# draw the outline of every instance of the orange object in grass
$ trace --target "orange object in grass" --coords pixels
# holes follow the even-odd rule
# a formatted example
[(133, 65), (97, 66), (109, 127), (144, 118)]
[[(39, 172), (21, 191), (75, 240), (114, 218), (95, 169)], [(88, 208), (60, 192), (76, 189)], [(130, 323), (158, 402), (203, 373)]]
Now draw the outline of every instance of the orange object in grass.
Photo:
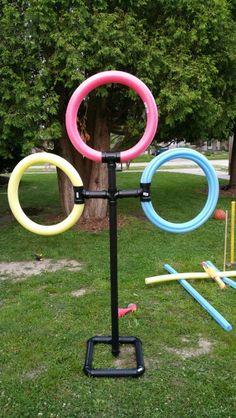
[(217, 220), (225, 220), (226, 214), (224, 210), (220, 209), (216, 209), (213, 214), (213, 218)]

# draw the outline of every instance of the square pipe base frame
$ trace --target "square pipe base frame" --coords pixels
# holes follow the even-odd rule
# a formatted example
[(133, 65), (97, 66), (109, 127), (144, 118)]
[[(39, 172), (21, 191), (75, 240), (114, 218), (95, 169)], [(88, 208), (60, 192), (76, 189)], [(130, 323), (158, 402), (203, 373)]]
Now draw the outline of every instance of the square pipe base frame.
[(142, 351), (142, 345), (141, 340), (135, 337), (119, 337), (119, 344), (130, 344), (134, 345), (136, 357), (136, 368), (96, 368), (98, 369), (92, 367), (93, 355), (94, 345), (99, 344), (112, 344), (112, 336), (94, 336), (87, 341), (87, 349), (84, 367), (84, 371), (87, 376), (96, 377), (138, 377), (142, 375), (145, 370)]

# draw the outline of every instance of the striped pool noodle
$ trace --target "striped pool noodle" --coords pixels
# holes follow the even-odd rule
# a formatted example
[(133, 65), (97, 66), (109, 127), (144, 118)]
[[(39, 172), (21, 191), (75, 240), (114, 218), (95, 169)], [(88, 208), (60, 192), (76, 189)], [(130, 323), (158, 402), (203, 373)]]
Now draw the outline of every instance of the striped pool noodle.
[[(231, 325), (214, 307), (202, 296), (184, 279), (177, 280), (185, 290), (203, 307), (212, 317), (224, 330), (228, 332), (232, 330), (232, 326)], [(168, 264), (164, 264), (164, 268), (170, 273), (178, 273)]]
[[(220, 279), (222, 279), (224, 283), (230, 286), (235, 289), (236, 289), (236, 283), (232, 280), (227, 277), (223, 277)], [(211, 261), (207, 261), (207, 264), (212, 267), (218, 272), (219, 272), (219, 270)]]

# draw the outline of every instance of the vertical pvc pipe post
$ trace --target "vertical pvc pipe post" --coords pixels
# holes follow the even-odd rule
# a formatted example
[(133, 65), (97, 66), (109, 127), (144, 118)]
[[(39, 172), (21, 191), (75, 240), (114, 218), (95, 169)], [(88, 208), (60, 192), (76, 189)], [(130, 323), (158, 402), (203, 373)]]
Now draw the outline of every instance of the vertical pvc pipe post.
[[(202, 296), (184, 279), (177, 280), (185, 290), (206, 310), (212, 317), (224, 330), (228, 332), (232, 330), (232, 326), (206, 299)], [(165, 264), (164, 267), (169, 273), (176, 273), (178, 272), (169, 265), (170, 264)]]
[(228, 210), (226, 210), (225, 215), (225, 226), (224, 243), (224, 252), (223, 267), (223, 271), (227, 270), (226, 269), (227, 252), (227, 248), (228, 234)]
[(235, 201), (232, 201), (231, 204), (231, 242), (230, 249), (231, 247), (230, 256), (230, 264), (234, 264), (235, 260)]
[[(118, 287), (117, 246), (117, 202), (115, 198), (109, 200), (109, 216), (110, 250), (110, 269), (111, 291), (111, 312), (112, 334), (112, 353), (115, 357), (119, 355), (119, 333), (118, 310)], [(116, 185), (116, 162), (108, 162), (108, 191), (112, 197), (117, 192)]]

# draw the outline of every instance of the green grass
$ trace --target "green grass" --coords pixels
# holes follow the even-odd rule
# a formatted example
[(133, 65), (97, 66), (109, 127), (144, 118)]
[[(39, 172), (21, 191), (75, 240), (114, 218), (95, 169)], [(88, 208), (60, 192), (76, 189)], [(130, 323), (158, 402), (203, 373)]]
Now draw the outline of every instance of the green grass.
[(131, 161), (134, 163), (143, 162), (147, 162), (151, 161), (154, 157), (153, 155), (149, 154), (142, 154), (140, 155), (133, 160)]
[[(201, 154), (205, 155), (209, 160), (228, 159), (229, 157), (228, 152), (219, 151), (215, 152), (211, 152), (209, 151)], [(154, 157), (153, 155), (143, 154), (131, 161), (136, 163), (141, 162), (150, 162)]]
[[(94, 335), (110, 335), (109, 266), (108, 231), (90, 232), (71, 230), (57, 237), (40, 237), (26, 231), (15, 221), (10, 221), (6, 196), (2, 187), (0, 198), (0, 261), (31, 260), (34, 253), (42, 253), (44, 257), (58, 259), (65, 258), (79, 260), (84, 266), (78, 273), (63, 271), (35, 276), (21, 282), (0, 281), (0, 331), (1, 335), (0, 356), (0, 416), (5, 418), (34, 417), (103, 417), (116, 418), (129, 417), (160, 418), (207, 417), (212, 418), (235, 417), (236, 403), (235, 352), (235, 328), (236, 324), (235, 291), (229, 287), (224, 293), (211, 281), (196, 281), (192, 284), (235, 327), (231, 333), (224, 332), (199, 305), (175, 282), (149, 287), (145, 286), (144, 279), (149, 276), (164, 273), (163, 264), (168, 262), (178, 271), (201, 271), (200, 262), (209, 258), (221, 269), (223, 261), (224, 222), (211, 219), (196, 231), (183, 235), (175, 235), (159, 231), (143, 217), (138, 199), (120, 199), (118, 206), (118, 214), (124, 221), (118, 232), (119, 292), (119, 307), (133, 302), (138, 304), (138, 311), (120, 319), (120, 335), (135, 335), (142, 340), (146, 371), (140, 379), (94, 379), (86, 377), (82, 372), (86, 340)], [(204, 204), (205, 194), (199, 192), (207, 186), (203, 177), (162, 172), (154, 176), (152, 184), (153, 203), (161, 216), (173, 221), (184, 221), (197, 214)], [(55, 173), (45, 174), (29, 174), (24, 176), (20, 191), (22, 207), (42, 208), (42, 212), (33, 219), (42, 223), (47, 216), (60, 212)], [(120, 172), (117, 180), (119, 188), (138, 188), (141, 174)], [(97, 367), (114, 366), (112, 357), (107, 348), (102, 346), (95, 351), (95, 363)], [(198, 350), (201, 339), (211, 344), (210, 352), (183, 359), (176, 350)], [(87, 293), (79, 298), (72, 297), (70, 292), (80, 288), (87, 288)], [(230, 209), (230, 198), (221, 198), (217, 207), (224, 209)], [(124, 353), (123, 365), (130, 365), (129, 353)]]
[(202, 153), (210, 160), (214, 160), (223, 159), (225, 160), (229, 159), (229, 153), (227, 152), (222, 151), (212, 152), (214, 153), (207, 151), (209, 152)]

